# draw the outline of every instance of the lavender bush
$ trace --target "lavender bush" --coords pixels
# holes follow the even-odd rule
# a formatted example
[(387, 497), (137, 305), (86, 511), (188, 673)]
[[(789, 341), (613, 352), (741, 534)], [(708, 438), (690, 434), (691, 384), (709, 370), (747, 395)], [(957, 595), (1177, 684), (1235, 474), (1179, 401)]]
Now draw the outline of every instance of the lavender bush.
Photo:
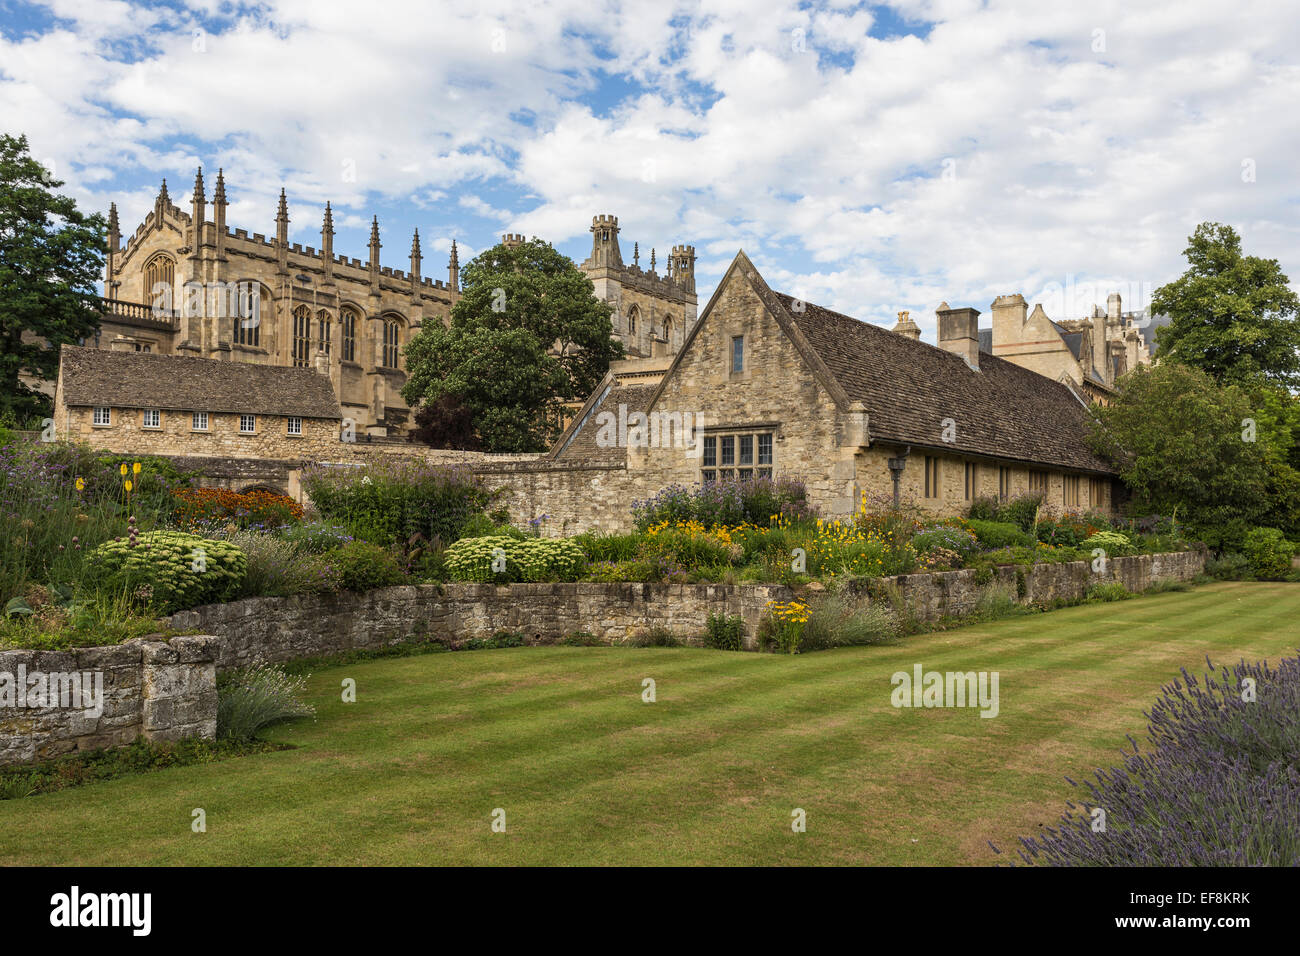
[[(1183, 669), (1183, 680), (1168, 685), (1147, 715), (1151, 751), (1142, 754), (1133, 738), (1122, 767), (1096, 771), (1096, 781), (1085, 781), (1081, 807), (1072, 803), (1056, 828), (1047, 828), (1045, 836), (1021, 839), (1020, 859), (1031, 865), (1168, 866), (1300, 866), (1300, 658), (1283, 659), (1275, 671), (1266, 663), (1240, 663), (1217, 673), (1207, 657), (1210, 672), (1200, 681)], [(1105, 828), (1094, 830), (1093, 808), (1104, 810)]]

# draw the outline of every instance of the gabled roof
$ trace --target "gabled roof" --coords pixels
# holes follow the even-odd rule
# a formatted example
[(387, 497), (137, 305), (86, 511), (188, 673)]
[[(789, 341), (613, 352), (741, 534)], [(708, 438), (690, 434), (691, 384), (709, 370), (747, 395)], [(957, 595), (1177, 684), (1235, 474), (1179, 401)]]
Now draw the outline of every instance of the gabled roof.
[[(1084, 424), (1087, 412), (1066, 386), (993, 355), (981, 355), (977, 372), (956, 354), (806, 302), (802, 312), (791, 312), (793, 320), (816, 350), (850, 399), (866, 405), (871, 438), (1092, 471), (1111, 471), (1107, 464), (1086, 448)], [(943, 442), (943, 419), (951, 418), (955, 426), (954, 442)], [(790, 296), (776, 294), (787, 310), (795, 302)]]
[[(771, 290), (742, 250), (736, 257), (651, 400), (651, 408), (673, 376), (729, 281), (747, 280), (841, 409), (856, 401), (866, 406), (871, 440), (911, 445), (1109, 474), (1114, 470), (1085, 445), (1086, 410), (1067, 386), (992, 355), (980, 354), (979, 370), (973, 369), (958, 355), (878, 326)], [(943, 442), (943, 421), (951, 417), (956, 425), (954, 442)]]
[(556, 442), (547, 457), (553, 460), (619, 463), (626, 460), (626, 447), (601, 446), (596, 440), (599, 429), (597, 420), (602, 411), (610, 412), (618, 419), (621, 405), (625, 405), (629, 416), (634, 412), (646, 412), (658, 384), (619, 385), (616, 374), (610, 372), (603, 380)]
[(63, 403), (69, 406), (97, 406), (272, 415), (339, 420), (343, 416), (328, 378), (310, 369), (221, 361), (189, 357), (64, 346), (60, 354)]

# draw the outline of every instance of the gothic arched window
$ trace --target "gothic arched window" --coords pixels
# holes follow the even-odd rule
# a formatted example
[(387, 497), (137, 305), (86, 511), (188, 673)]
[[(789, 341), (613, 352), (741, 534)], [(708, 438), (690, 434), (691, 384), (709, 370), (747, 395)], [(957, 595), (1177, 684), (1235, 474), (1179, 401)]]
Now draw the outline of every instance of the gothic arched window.
[(322, 309), (318, 314), (319, 328), (319, 338), (320, 348), (328, 358), (331, 353), (331, 319), (329, 313)]
[(628, 314), (628, 330), (629, 334), (634, 335), (636, 334), (637, 320), (639, 313), (639, 308), (634, 305), (630, 310)]
[(260, 347), (260, 329), (264, 313), (263, 310), (269, 302), (269, 295), (265, 295), (261, 286), (254, 282), (239, 282), (230, 298), (233, 308), (234, 340), (235, 344), (252, 347)]
[(356, 345), (356, 332), (359, 321), (357, 313), (351, 309), (344, 309), (341, 314), (342, 336), (342, 351), (341, 358), (345, 361), (355, 361)]
[(144, 268), (144, 295), (146, 302), (154, 307), (155, 311), (160, 310), (171, 311), (174, 292), (175, 272), (175, 264), (171, 258), (160, 253), (149, 259)]
[(384, 322), (383, 365), (388, 368), (398, 368), (398, 362), (400, 334), (399, 329), (400, 325), (399, 321), (393, 318), (386, 318)]
[(295, 309), (293, 313), (292, 362), (295, 367), (310, 367), (310, 333), (311, 319), (310, 310), (305, 304)]

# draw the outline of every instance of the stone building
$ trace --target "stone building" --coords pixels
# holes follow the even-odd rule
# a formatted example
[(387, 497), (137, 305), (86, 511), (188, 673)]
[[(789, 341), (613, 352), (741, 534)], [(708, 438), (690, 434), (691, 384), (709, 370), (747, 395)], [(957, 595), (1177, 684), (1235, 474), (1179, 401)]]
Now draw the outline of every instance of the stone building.
[(1166, 317), (1150, 318), (1143, 313), (1123, 312), (1121, 295), (1113, 293), (1108, 296), (1106, 308), (1094, 307), (1092, 316), (1072, 320), (1054, 321), (1047, 316), (1041, 304), (1036, 304), (1031, 314), (1021, 294), (999, 296), (993, 301), (991, 327), (980, 331), (980, 351), (1002, 358), (1054, 380), (1071, 383), (1090, 401), (1107, 401), (1113, 392), (1115, 382), (1124, 372), (1151, 362), (1154, 328), (1169, 323)]
[(619, 241), (619, 225), (617, 216), (599, 215), (593, 218), (591, 229), (593, 240), (591, 255), (580, 266), (593, 283), (596, 296), (612, 305), (614, 332), (623, 344), (629, 360), (665, 358), (676, 354), (696, 321), (697, 299), (695, 287), (695, 248), (690, 245), (674, 245), (668, 257), (665, 274), (658, 274), (655, 249), (651, 249), (649, 270), (640, 268), (639, 244), (634, 244), (632, 265), (624, 264)]
[(327, 376), (310, 369), (241, 362), (226, 364), (190, 356), (63, 346), (55, 393), (54, 436), (118, 453), (207, 458), (275, 460), (316, 460), (337, 456), (341, 441), (341, 411)]
[[(256, 364), (315, 369), (327, 376), (345, 416), (363, 436), (399, 435), (409, 430), (412, 414), (400, 392), (406, 378), (403, 348), (426, 322), (446, 322), (459, 294), (459, 254), (453, 240), (445, 281), (425, 276), (418, 229), (412, 237), (407, 271), (380, 265), (381, 240), (377, 216), (372, 221), (367, 259), (362, 260), (335, 253), (331, 204), (323, 208), (319, 248), (289, 242), (289, 209), (282, 189), (272, 236), (228, 226), (226, 186), (219, 170), (209, 203), (201, 168), (186, 210), (172, 203), (165, 181), (147, 217), (123, 243), (115, 205), (110, 208), (103, 319), (96, 347)], [(667, 276), (623, 265), (618, 249), (616, 217), (598, 216), (592, 256), (583, 266), (601, 298), (616, 304), (615, 329), (631, 357), (670, 354), (695, 316), (694, 247), (674, 246)]]
[(381, 435), (406, 428), (410, 413), (400, 393), (405, 377), (402, 348), (426, 321), (445, 321), (458, 292), (458, 262), (454, 244), (445, 282), (424, 276), (418, 230), (412, 238), (408, 272), (380, 265), (381, 243), (377, 216), (372, 223), (367, 261), (335, 254), (332, 210), (328, 203), (323, 211), (319, 249), (288, 242), (288, 202), (282, 189), (272, 237), (227, 226), (225, 180), (219, 171), (209, 211), (201, 168), (196, 177), (188, 213), (172, 203), (164, 181), (153, 210), (123, 245), (115, 208), (111, 208), (105, 284), (106, 308), (98, 344), (103, 347), (263, 365), (318, 369), (330, 382), (347, 418), (362, 432)]
[[(633, 495), (641, 498), (675, 482), (686, 485), (732, 478), (786, 475), (801, 478), (823, 514), (848, 515), (865, 495), (891, 495), (898, 465), (900, 494), (939, 514), (958, 513), (977, 496), (1007, 497), (1038, 490), (1056, 510), (1112, 509), (1112, 468), (1088, 450), (1084, 441), (1087, 407), (1077, 392), (1066, 384), (980, 350), (979, 312), (970, 308), (940, 309), (938, 346), (772, 291), (742, 251), (731, 266), (661, 381), (653, 385), (629, 383), (609, 374), (549, 454), (556, 464), (586, 460), (625, 466)], [(622, 445), (599, 430), (613, 420)], [(687, 441), (677, 441), (673, 426), (686, 425)]]

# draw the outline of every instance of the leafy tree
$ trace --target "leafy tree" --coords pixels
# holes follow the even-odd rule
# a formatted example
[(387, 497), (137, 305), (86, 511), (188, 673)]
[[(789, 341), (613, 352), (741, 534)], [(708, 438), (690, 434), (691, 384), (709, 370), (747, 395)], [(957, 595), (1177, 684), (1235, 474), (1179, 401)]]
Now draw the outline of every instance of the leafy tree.
[(99, 327), (96, 284), (102, 271), (106, 224), (101, 214), (83, 215), (71, 198), (54, 193), (64, 183), (52, 179), (44, 167), (29, 155), (27, 138), (0, 134), (0, 416), (18, 421), (49, 413), (49, 399), (21, 380), (26, 377), (50, 381), (57, 377), (59, 347), (92, 336)]
[(446, 394), (432, 402), (422, 405), (415, 413), (415, 427), (412, 433), (414, 439), (435, 448), (467, 450), (481, 450), (481, 443), (474, 428), (472, 411), (453, 394)]
[(1190, 267), (1180, 278), (1156, 290), (1151, 301), (1152, 312), (1168, 314), (1172, 324), (1157, 331), (1157, 344), (1162, 358), (1202, 369), (1219, 381), (1240, 381), (1262, 373), (1272, 381), (1293, 385), (1300, 384), (1300, 301), (1276, 260), (1242, 255), (1240, 238), (1231, 226), (1208, 222), (1198, 225), (1185, 252)]
[(1117, 395), (1109, 406), (1095, 406), (1088, 444), (1113, 463), (1132, 494), (1130, 508), (1135, 514), (1156, 513), (1181, 515), (1211, 546), (1232, 546), (1252, 524), (1273, 520), (1290, 510), (1295, 521), (1299, 475), (1280, 458), (1276, 440), (1248, 425), (1262, 417), (1248, 388), (1237, 385), (1220, 386), (1205, 371), (1165, 361), (1155, 366), (1140, 366), (1117, 381)]
[(462, 269), (462, 298), (453, 306), (448, 327), (435, 324), (422, 330), (406, 347), (408, 379), (402, 393), (408, 402), (433, 405), (449, 395), (469, 410), (475, 430), (484, 447), (493, 451), (533, 451), (545, 449), (558, 434), (563, 403), (584, 398), (595, 388), (613, 360), (622, 357), (622, 345), (612, 337), (609, 305), (596, 299), (591, 283), (572, 262), (543, 241), (535, 239), (512, 248), (500, 244), (476, 257)]

